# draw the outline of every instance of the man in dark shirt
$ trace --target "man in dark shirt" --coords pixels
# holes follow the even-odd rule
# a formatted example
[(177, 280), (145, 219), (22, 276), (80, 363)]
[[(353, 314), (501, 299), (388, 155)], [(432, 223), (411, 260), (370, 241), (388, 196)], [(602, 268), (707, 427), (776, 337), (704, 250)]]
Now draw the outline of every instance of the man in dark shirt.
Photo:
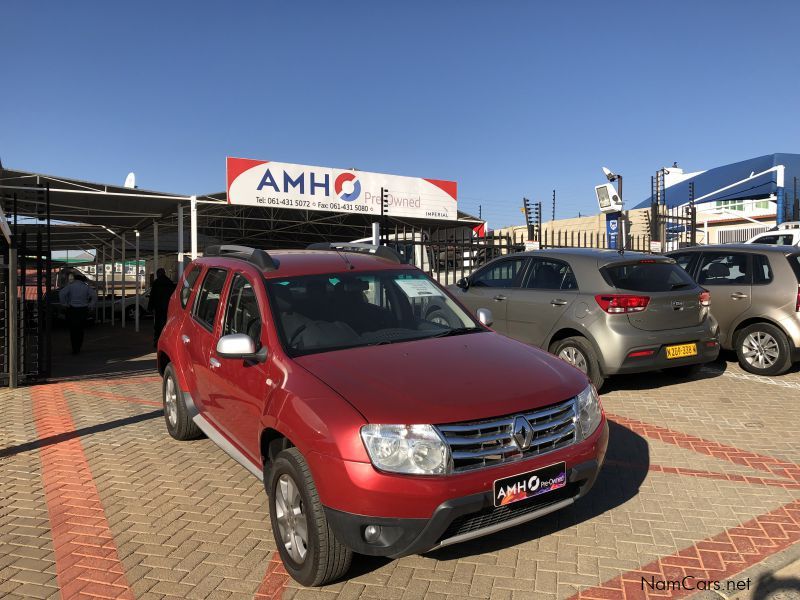
[(163, 268), (157, 269), (157, 275), (151, 287), (148, 305), (148, 310), (152, 312), (154, 317), (154, 347), (156, 346), (159, 337), (166, 323), (167, 317), (167, 311), (170, 298), (174, 291), (176, 286), (167, 276)]

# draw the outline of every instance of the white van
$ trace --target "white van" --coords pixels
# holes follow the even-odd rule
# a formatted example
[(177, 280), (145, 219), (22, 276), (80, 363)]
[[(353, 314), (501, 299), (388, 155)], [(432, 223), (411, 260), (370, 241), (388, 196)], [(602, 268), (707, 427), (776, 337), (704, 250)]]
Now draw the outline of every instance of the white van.
[(800, 222), (794, 221), (782, 223), (766, 232), (758, 234), (747, 241), (748, 244), (762, 244), (779, 245), (800, 246)]

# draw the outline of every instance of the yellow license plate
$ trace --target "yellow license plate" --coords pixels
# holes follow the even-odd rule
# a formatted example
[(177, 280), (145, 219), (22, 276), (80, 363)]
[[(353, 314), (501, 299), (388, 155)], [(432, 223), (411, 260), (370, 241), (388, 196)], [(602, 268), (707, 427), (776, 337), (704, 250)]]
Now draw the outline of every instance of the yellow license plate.
[(694, 342), (690, 344), (684, 344), (669, 346), (666, 347), (666, 355), (667, 359), (672, 359), (693, 356), (697, 356), (697, 346)]

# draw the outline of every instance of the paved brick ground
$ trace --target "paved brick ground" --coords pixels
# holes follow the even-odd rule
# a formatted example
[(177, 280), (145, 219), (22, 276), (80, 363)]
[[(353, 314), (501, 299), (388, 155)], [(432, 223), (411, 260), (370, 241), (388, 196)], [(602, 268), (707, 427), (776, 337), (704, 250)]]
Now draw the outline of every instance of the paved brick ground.
[[(800, 558), (800, 371), (775, 379), (747, 376), (733, 362), (720, 360), (694, 381), (677, 381), (667, 375), (653, 374), (610, 381), (602, 397), (612, 425), (608, 462), (591, 497), (542, 521), (426, 555), (397, 560), (357, 557), (349, 580), (320, 589), (301, 589), (288, 578), (275, 554), (262, 485), (206, 439), (178, 444), (166, 434), (161, 411), (159, 378), (141, 371), (152, 363), (143, 349), (132, 370), (113, 362), (107, 369), (123, 374), (79, 379), (0, 393), (0, 598), (212, 598), (311, 599), (358, 598), (452, 600), (463, 598), (524, 599), (685, 597), (697, 591), (663, 588), (665, 579), (739, 581), (751, 576), (750, 588), (736, 598), (800, 597), (799, 569), (787, 565)], [(738, 592), (722, 590), (702, 598), (728, 598)], [(652, 578), (655, 590), (641, 585)]]

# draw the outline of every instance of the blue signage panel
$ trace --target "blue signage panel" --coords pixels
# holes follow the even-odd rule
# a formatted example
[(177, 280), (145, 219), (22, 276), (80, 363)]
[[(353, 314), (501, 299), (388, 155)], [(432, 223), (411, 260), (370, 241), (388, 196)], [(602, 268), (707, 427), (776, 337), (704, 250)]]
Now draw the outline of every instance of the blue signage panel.
[(618, 238), (620, 226), (620, 220), (621, 212), (606, 213), (606, 228), (608, 244), (609, 249), (618, 249)]

